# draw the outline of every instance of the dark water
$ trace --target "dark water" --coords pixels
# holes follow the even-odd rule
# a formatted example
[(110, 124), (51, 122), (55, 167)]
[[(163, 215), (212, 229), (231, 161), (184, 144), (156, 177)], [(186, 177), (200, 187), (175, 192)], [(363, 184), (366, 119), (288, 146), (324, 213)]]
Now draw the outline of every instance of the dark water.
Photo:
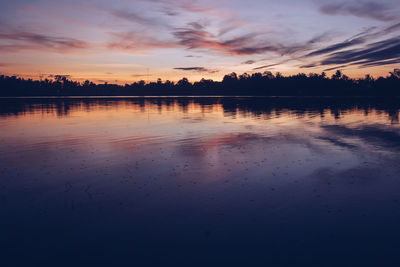
[(397, 100), (390, 101), (363, 99), (338, 100), (330, 99), (192, 98), (153, 98), (149, 99), (38, 99), (0, 100), (0, 244), (1, 266), (286, 266), (400, 266), (400, 128), (398, 118), (400, 105)]

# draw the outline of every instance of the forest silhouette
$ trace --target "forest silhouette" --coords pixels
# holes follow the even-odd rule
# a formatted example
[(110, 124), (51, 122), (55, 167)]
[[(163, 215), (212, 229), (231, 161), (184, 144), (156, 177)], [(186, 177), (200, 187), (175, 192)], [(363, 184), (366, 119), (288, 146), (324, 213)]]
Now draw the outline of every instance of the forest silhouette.
[(96, 84), (88, 80), (82, 83), (70, 80), (68, 75), (55, 75), (43, 80), (22, 79), (16, 76), (0, 75), (0, 96), (198, 96), (208, 95), (213, 96), (329, 96), (400, 96), (400, 69), (394, 69), (387, 77), (374, 78), (367, 74), (364, 78), (356, 79), (349, 78), (339, 70), (329, 78), (324, 72), (320, 74), (312, 73), (307, 75), (303, 73), (290, 76), (284, 76), (279, 73), (274, 74), (270, 72), (236, 75), (236, 73), (225, 75), (222, 81), (215, 81), (208, 79), (203, 79), (197, 82), (191, 83), (186, 77), (175, 83), (168, 80), (164, 82), (160, 79), (155, 82), (147, 83), (143, 80), (129, 84), (122, 85), (103, 83), (105, 84)]

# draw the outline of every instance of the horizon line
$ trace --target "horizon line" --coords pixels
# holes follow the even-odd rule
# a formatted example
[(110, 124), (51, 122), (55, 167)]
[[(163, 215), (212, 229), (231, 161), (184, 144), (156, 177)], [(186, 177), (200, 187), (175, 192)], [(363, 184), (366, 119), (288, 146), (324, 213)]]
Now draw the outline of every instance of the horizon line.
[[(130, 81), (110, 80), (109, 81), (101, 79), (81, 78), (75, 77), (69, 74), (49, 74), (45, 75), (39, 74), (35, 75), (23, 74), (12, 74), (0, 73), (0, 76), (7, 77), (14, 77), (18, 79), (37, 81), (45, 81), (43, 80), (56, 81), (56, 76), (65, 77), (69, 81), (81, 83), (88, 81), (97, 85), (117, 85), (119, 86), (128, 84), (138, 83), (143, 81), (146, 85), (148, 84), (157, 83), (159, 79), (163, 83), (168, 81), (175, 84), (180, 81), (186, 79), (189, 83), (193, 84), (197, 82), (204, 80), (215, 82), (222, 82), (225, 77), (234, 74), (236, 74), (238, 78), (243, 75), (247, 75), (251, 76), (257, 74), (265, 75), (270, 75), (272, 74), (274, 78), (278, 75), (285, 78), (289, 77), (300, 76), (304, 76), (311, 77), (311, 75), (322, 75), (325, 73), (325, 77), (331, 79), (338, 71), (349, 80), (359, 80), (364, 78), (368, 76), (373, 79), (385, 78), (390, 77), (391, 74), (399, 72), (400, 70), (399, 68), (394, 68), (392, 72), (387, 72), (386, 76), (382, 75), (375, 76), (368, 73), (358, 76), (347, 76), (342, 69), (336, 69), (327, 71), (317, 72), (298, 72), (294, 74), (289, 74), (277, 71), (273, 72), (267, 70), (263, 72), (244, 72), (242, 73), (232, 72), (224, 74), (221, 79), (217, 79), (207, 78), (203, 77), (199, 79), (191, 79), (185, 76), (177, 79), (164, 79), (158, 76), (156, 79), (148, 80), (143, 79)], [(328, 73), (335, 73), (329, 76)]]

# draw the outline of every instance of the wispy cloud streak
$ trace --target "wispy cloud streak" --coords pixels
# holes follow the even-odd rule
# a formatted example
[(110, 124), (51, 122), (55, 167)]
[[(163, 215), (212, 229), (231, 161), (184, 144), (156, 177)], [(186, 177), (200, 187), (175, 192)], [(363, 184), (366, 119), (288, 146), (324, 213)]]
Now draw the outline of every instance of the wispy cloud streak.
[(174, 70), (187, 71), (203, 72), (212, 73), (216, 73), (220, 71), (216, 70), (212, 70), (204, 67), (177, 67), (175, 68), (174, 69)]
[(333, 3), (325, 4), (320, 7), (319, 11), (324, 14), (331, 15), (351, 15), (363, 18), (368, 18), (380, 21), (393, 21), (397, 17), (391, 12), (392, 8), (391, 6), (381, 2), (374, 2), (370, 1), (366, 2), (362, 1), (345, 1), (347, 2)]
[(91, 46), (88, 42), (66, 37), (57, 37), (53, 36), (22, 31), (14, 31), (12, 32), (0, 32), (0, 39), (4, 42), (0, 43), (0, 47), (4, 50), (11, 51), (32, 50), (43, 49), (55, 51), (60, 52), (69, 52), (75, 50), (87, 49)]

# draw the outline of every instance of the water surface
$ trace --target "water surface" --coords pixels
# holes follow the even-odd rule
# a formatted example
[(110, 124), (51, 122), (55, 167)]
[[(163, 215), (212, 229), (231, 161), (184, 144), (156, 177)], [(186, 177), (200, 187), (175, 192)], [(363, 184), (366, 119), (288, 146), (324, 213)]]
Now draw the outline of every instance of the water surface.
[(359, 99), (187, 98), (136, 98), (132, 99), (1, 99), (0, 105), (0, 249), (10, 266), (78, 266), (109, 266), (128, 263), (132, 266), (206, 265), (319, 266), (398, 266), (400, 243), (400, 128), (398, 118), (400, 104), (381, 100)]

